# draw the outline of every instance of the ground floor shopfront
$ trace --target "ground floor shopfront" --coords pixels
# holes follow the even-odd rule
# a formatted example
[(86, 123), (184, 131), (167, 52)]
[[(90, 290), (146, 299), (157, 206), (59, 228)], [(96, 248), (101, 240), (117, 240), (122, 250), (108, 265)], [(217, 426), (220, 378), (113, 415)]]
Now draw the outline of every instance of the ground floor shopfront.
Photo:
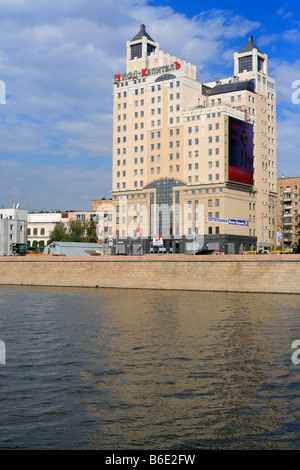
[(196, 238), (188, 237), (172, 237), (165, 239), (159, 237), (153, 238), (148, 237), (132, 238), (117, 238), (112, 240), (111, 251), (112, 255), (134, 255), (157, 254), (195, 254), (199, 255), (203, 254), (212, 253), (215, 251), (227, 254), (240, 254), (244, 251), (255, 251), (257, 248), (257, 237), (233, 235), (220, 235), (210, 235), (196, 236)]

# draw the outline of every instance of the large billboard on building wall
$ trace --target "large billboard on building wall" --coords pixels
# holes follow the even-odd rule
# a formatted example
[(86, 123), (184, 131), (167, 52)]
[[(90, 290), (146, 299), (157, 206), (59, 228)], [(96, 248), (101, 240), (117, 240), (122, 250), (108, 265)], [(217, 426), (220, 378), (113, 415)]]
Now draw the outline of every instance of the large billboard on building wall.
[(253, 125), (251, 124), (229, 116), (225, 116), (225, 181), (247, 185), (253, 185)]

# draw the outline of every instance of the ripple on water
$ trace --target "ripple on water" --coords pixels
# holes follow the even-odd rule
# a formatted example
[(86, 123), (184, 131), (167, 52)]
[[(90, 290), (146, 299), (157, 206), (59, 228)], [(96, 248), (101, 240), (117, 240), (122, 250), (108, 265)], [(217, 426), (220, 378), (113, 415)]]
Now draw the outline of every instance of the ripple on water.
[(0, 448), (29, 449), (224, 449), (299, 449), (299, 413), (298, 384), (299, 368), (291, 363), (291, 343), (300, 336), (299, 297), (278, 295), (186, 292), (69, 289), (0, 287), (0, 339), (5, 341), (7, 352), (6, 365), (0, 366), (0, 398), (2, 405), (2, 425), (0, 429)]

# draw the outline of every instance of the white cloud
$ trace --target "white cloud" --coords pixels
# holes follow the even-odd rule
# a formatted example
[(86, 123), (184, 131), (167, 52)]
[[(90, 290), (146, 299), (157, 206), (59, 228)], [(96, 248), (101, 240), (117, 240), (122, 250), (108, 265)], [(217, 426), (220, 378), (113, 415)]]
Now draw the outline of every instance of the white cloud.
[[(285, 60), (270, 60), (269, 65), (269, 72), (271, 76), (275, 78), (276, 82), (277, 98), (278, 103), (290, 106), (293, 106), (292, 99), (292, 95), (295, 91), (292, 87), (293, 81), (300, 80), (300, 59), (294, 63), (289, 62)], [(299, 112), (298, 109), (293, 108), (295, 112)]]
[(259, 45), (259, 47), (266, 47), (272, 45), (283, 38), (281, 34), (272, 33), (272, 34), (265, 35), (261, 35), (258, 39), (257, 41), (257, 45)]
[(296, 88), (293, 88), (293, 82), (300, 80), (300, 59), (293, 64), (287, 61), (271, 60), (269, 65), (270, 69), (270, 74), (276, 79), (277, 103), (277, 156), (278, 176), (284, 175), (287, 176), (300, 176), (300, 163), (299, 159), (300, 137), (300, 119), (299, 115), (300, 109), (300, 105), (293, 100), (293, 94), (297, 93), (297, 98), (299, 98), (299, 93)]
[(282, 117), (277, 124), (278, 170), (278, 175), (279, 177), (283, 175), (292, 177), (293, 176), (300, 176), (299, 156), (300, 140), (300, 116), (296, 113), (284, 109)]
[[(2, 160), (0, 163), (0, 170), (2, 183), (1, 188), (2, 197), (0, 202), (8, 207), (11, 201), (14, 203), (20, 202), (22, 208), (33, 210), (46, 210), (57, 209), (66, 210), (70, 209), (77, 210), (91, 210), (92, 199), (99, 199), (103, 197), (109, 198), (111, 187), (111, 174), (109, 164), (102, 163), (97, 165), (93, 168), (88, 168), (82, 163), (65, 163), (61, 165), (50, 164), (46, 162), (43, 164), (37, 163), (28, 165), (16, 160)], [(96, 172), (102, 175), (102, 181), (101, 186), (95, 176)]]
[(293, 13), (289, 11), (285, 10), (287, 9), (283, 7), (281, 8), (277, 11), (277, 14), (283, 18), (284, 19), (288, 19), (292, 17), (293, 17)]
[(291, 29), (293, 30), (289, 30), (283, 33), (283, 39), (290, 42), (294, 43), (298, 43), (300, 39), (300, 31), (297, 29)]
[[(0, 136), (2, 156), (2, 166), (0, 202), (8, 195), (11, 187), (33, 209), (51, 209), (47, 201), (55, 199), (55, 206), (66, 209), (75, 201), (77, 208), (87, 208), (91, 205), (85, 197), (109, 196), (111, 178), (112, 118), (112, 79), (114, 74), (125, 71), (126, 40), (131, 39), (138, 32), (140, 24), (145, 23), (149, 34), (160, 43), (160, 49), (197, 64), (200, 79), (205, 82), (233, 73), (233, 51), (241, 48), (246, 41), (245, 36), (259, 28), (260, 24), (226, 10), (213, 9), (190, 18), (176, 12), (170, 7), (153, 7), (145, 0), (124, 0), (117, 2), (110, 0), (62, 0), (58, 2), (47, 0), (1, 0), (1, 11), (0, 78), (6, 82), (7, 104), (0, 107)], [(281, 99), (287, 103), (290, 99), (290, 85), (286, 85), (286, 77), (297, 76), (300, 64), (273, 63)], [(39, 200), (40, 208), (31, 206), (35, 200)]]

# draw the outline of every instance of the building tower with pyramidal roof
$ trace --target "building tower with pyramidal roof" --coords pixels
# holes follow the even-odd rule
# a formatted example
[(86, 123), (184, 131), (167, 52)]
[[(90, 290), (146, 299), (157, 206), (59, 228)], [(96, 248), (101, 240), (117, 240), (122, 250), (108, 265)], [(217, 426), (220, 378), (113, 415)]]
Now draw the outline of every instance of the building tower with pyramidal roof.
[(114, 253), (190, 253), (210, 251), (217, 248), (227, 253), (236, 253), (257, 248), (267, 250), (274, 244), (276, 236), (276, 100), (275, 81), (268, 75), (267, 58), (255, 45), (251, 35), (244, 47), (234, 54), (234, 68), (232, 76), (208, 83), (201, 83), (196, 77), (196, 66), (182, 59), (160, 50), (159, 44), (147, 33), (145, 25), (141, 25), (138, 33), (126, 43), (126, 71), (117, 71), (114, 77), (113, 134), (113, 177), (112, 198), (115, 211), (117, 235), (114, 241)]

